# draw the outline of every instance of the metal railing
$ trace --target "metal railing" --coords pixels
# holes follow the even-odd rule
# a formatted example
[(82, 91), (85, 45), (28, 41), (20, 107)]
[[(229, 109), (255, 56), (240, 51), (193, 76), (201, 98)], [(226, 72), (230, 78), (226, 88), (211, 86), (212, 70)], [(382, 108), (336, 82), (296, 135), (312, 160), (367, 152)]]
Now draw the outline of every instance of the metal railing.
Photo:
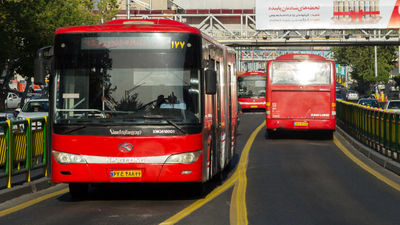
[(364, 106), (354, 103), (338, 100), (337, 103), (337, 124), (353, 137), (373, 149), (399, 162), (400, 146), (400, 113), (390, 111), (381, 109)]
[(13, 175), (14, 176), (22, 174), (26, 174), (26, 182), (31, 182), (31, 173), (33, 169), (43, 168), (43, 176), (47, 176), (48, 134), (48, 128), (47, 117), (42, 118), (36, 118), (24, 120), (8, 120), (5, 122), (0, 122), (0, 178), (7, 178), (7, 188), (11, 188)]

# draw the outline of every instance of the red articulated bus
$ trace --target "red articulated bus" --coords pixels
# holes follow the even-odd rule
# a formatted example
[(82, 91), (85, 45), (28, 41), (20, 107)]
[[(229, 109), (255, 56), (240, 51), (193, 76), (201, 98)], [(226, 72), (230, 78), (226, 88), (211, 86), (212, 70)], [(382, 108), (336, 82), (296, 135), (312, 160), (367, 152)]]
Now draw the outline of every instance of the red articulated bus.
[(336, 128), (336, 109), (335, 76), (335, 66), (334, 62), (317, 55), (307, 54), (286, 54), (278, 57), (274, 60), (269, 61), (267, 65), (268, 77), (266, 92), (266, 123), (267, 131), (272, 134), (278, 129), (309, 130), (319, 130), (326, 131), (330, 137)]
[(237, 109), (235, 53), (233, 49), (223, 46), (197, 29), (176, 21), (159, 19), (143, 19), (139, 20), (115, 20), (101, 25), (68, 27), (58, 29), (55, 34), (54, 49), (44, 48), (38, 51), (36, 81), (43, 81), (45, 62), (49, 60), (43, 56), (50, 54), (53, 67), (51, 74), (50, 117), (51, 124), (52, 180), (57, 183), (62, 182), (69, 183), (71, 195), (80, 195), (86, 192), (90, 183), (129, 182), (192, 182), (202, 184), (224, 169), (234, 155), (238, 113)]
[(266, 101), (265, 102), (266, 85), (266, 81), (267, 75), (262, 72), (246, 72), (242, 74), (238, 74), (238, 101), (240, 105), (243, 110), (258, 109), (265, 109)]

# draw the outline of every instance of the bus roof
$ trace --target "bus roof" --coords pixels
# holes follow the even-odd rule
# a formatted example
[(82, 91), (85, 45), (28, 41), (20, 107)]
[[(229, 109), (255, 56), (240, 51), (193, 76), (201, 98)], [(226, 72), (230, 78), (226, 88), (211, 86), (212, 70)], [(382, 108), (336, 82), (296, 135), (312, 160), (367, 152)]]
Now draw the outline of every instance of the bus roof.
[(311, 54), (286, 54), (284, 55), (279, 56), (274, 60), (326, 60), (325, 58), (319, 55)]
[(164, 19), (129, 19), (131, 20), (123, 19), (119, 19), (117, 20), (113, 20), (99, 25), (95, 25), (75, 26), (58, 28), (54, 34), (69, 33), (83, 33), (106, 32), (169, 32), (188, 33), (192, 33), (201, 34), (199, 30), (186, 24), (176, 21)]
[(238, 77), (247, 76), (265, 76), (267, 75), (263, 72), (253, 71), (255, 72), (238, 72), (237, 75)]

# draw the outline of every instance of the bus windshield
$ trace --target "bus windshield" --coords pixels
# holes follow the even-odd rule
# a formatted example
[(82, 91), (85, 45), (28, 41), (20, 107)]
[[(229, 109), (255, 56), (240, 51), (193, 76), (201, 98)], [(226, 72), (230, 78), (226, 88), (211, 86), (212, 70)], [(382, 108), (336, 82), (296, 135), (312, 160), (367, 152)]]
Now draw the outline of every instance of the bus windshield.
[(56, 36), (55, 44), (56, 70), (55, 84), (54, 123), (59, 124), (153, 124), (199, 124), (201, 116), (201, 105), (200, 58), (201, 40), (197, 35), (187, 34), (155, 33), (97, 33), (95, 34), (66, 34)]
[(266, 86), (266, 78), (262, 76), (241, 76), (243, 77), (238, 77), (238, 89), (239, 87), (238, 96), (240, 98), (265, 98)]
[(306, 85), (329, 85), (331, 82), (330, 62), (296, 61), (298, 62), (293, 61), (287, 62), (280, 61), (272, 62), (271, 78), (272, 84), (283, 84)]

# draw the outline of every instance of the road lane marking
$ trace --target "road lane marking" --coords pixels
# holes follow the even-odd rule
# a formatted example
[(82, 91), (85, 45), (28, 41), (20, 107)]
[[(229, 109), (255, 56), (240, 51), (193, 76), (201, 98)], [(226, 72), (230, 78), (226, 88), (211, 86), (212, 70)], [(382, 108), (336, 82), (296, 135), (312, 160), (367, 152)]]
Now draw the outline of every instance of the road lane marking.
[(238, 173), (234, 173), (228, 180), (224, 182), (224, 184), (215, 189), (210, 193), (203, 199), (198, 200), (168, 219), (161, 223), (159, 224), (162, 225), (167, 225), (174, 224), (178, 222), (202, 206), (215, 198), (221, 194), (229, 188), (236, 182), (238, 177)]
[(239, 174), (238, 178), (238, 182), (236, 182), (235, 187), (233, 191), (231, 199), (230, 218), (230, 225), (244, 225), (248, 224), (247, 213), (246, 199), (247, 179), (247, 172), (248, 158), (251, 147), (257, 135), (261, 129), (265, 126), (265, 122), (264, 122), (256, 128), (252, 133), (245, 146), (242, 152), (237, 170)]
[(398, 191), (400, 191), (400, 185), (397, 183), (391, 180), (375, 170), (370, 167), (354, 156), (336, 137), (334, 137), (334, 142), (339, 149), (349, 158), (355, 163), (362, 168), (380, 180)]
[(45, 195), (29, 201), (23, 203), (5, 210), (1, 211), (0, 212), (0, 217), (10, 214), (28, 207), (43, 201), (53, 197), (67, 193), (69, 190), (69, 188), (66, 188), (59, 191), (51, 193)]
[[(245, 146), (241, 154), (239, 164), (237, 168), (230, 178), (226, 181), (222, 185), (215, 189), (210, 193), (203, 199), (198, 200), (168, 219), (159, 224), (162, 225), (167, 225), (174, 224), (178, 222), (218, 196), (235, 184), (234, 191), (231, 198), (231, 204), (230, 213), (234, 213), (234, 215), (230, 215), (231, 224), (247, 224), (247, 212), (245, 199), (245, 195), (247, 183), (246, 170), (248, 162), (248, 157), (250, 149), (253, 143), (255, 138), (259, 132), (265, 125), (265, 121), (255, 129), (247, 141)], [(246, 223), (239, 223), (243, 221)]]

